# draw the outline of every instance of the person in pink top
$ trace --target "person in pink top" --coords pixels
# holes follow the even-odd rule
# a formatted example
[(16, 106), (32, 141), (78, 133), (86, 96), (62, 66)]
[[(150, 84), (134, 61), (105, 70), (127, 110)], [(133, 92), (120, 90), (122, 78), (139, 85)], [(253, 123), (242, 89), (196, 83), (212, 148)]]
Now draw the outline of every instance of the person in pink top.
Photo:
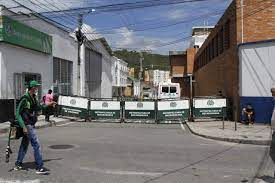
[[(56, 102), (54, 101), (53, 100), (53, 96), (52, 91), (53, 90), (49, 89), (47, 94), (43, 96), (43, 103), (47, 105), (47, 106), (51, 106), (55, 107)], [(49, 122), (50, 121), (49, 119), (52, 108), (45, 111), (45, 121)]]
[(48, 89), (48, 92), (45, 96), (45, 104), (48, 105), (52, 104), (53, 102), (53, 96), (51, 88), (49, 91)]

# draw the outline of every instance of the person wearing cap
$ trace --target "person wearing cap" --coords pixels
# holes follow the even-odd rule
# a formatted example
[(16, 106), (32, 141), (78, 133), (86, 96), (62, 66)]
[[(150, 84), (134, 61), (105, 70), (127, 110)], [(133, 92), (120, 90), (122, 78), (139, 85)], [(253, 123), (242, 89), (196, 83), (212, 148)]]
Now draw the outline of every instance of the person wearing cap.
[(22, 96), (16, 110), (16, 118), (19, 124), (23, 131), (23, 135), (21, 143), (18, 154), (17, 161), (16, 161), (14, 170), (22, 170), (23, 168), (23, 160), (25, 156), (30, 142), (33, 148), (36, 167), (36, 173), (39, 174), (48, 174), (47, 170), (43, 167), (43, 163), (40, 144), (39, 143), (34, 126), (37, 121), (37, 112), (40, 110), (45, 109), (49, 106), (45, 105), (40, 105), (36, 98), (36, 94), (40, 85), (37, 81), (34, 80), (29, 83), (27, 92)]

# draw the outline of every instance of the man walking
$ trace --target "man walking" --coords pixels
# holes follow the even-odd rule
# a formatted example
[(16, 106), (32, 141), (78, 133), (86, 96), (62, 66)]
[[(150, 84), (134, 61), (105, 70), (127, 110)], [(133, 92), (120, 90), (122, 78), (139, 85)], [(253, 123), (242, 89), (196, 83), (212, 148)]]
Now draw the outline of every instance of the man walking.
[(16, 110), (16, 118), (19, 124), (19, 125), (23, 130), (23, 135), (21, 143), (18, 154), (17, 161), (16, 161), (14, 170), (22, 170), (23, 160), (25, 156), (30, 142), (33, 148), (36, 167), (36, 173), (39, 174), (45, 174), (49, 173), (43, 167), (43, 162), (41, 153), (41, 149), (36, 132), (34, 126), (37, 121), (37, 112), (43, 108), (47, 108), (47, 106), (41, 106), (38, 102), (36, 98), (36, 94), (40, 85), (38, 82), (34, 80), (30, 82), (28, 86), (28, 90), (25, 94), (20, 100), (19, 104)]

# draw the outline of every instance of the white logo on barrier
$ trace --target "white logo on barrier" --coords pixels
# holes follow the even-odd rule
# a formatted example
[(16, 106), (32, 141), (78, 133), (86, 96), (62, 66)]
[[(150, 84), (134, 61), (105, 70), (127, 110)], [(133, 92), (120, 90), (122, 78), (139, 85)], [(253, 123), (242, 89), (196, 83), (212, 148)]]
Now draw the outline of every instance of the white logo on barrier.
[(211, 106), (214, 105), (214, 101), (212, 100), (208, 100), (207, 103), (207, 105)]
[(137, 108), (143, 108), (143, 103), (139, 102), (138, 104), (137, 102)]
[(177, 107), (177, 103), (175, 102), (171, 102), (170, 105), (170, 107), (174, 108)]
[(70, 102), (71, 105), (75, 105), (76, 104), (76, 100), (75, 99), (71, 99)]
[(103, 108), (108, 108), (108, 103), (107, 102), (103, 102), (102, 105)]

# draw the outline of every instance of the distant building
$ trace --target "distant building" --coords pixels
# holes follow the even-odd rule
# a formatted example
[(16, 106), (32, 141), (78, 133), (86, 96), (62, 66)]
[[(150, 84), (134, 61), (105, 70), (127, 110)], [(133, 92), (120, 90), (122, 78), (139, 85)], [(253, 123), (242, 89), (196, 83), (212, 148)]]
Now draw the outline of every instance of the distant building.
[(193, 73), (194, 59), (196, 52), (197, 48), (190, 48), (185, 51), (170, 51), (169, 54), (171, 78), (172, 83), (178, 83), (180, 84), (181, 92), (181, 96), (190, 97), (190, 76), (192, 79)]
[(130, 68), (129, 71), (129, 76), (133, 78), (135, 78), (135, 68)]
[(198, 27), (193, 27), (192, 30), (192, 37), (191, 41), (190, 48), (200, 48), (210, 33), (213, 29), (215, 27), (211, 26), (196, 26)]
[(112, 69), (112, 76), (113, 80), (112, 84), (113, 88), (113, 96), (122, 96), (124, 95), (124, 91), (127, 85), (127, 79), (129, 75), (129, 72), (128, 63), (124, 61), (123, 60), (113, 56)]
[(149, 84), (150, 82), (150, 77), (149, 72), (150, 71), (146, 70), (145, 69), (143, 79), (146, 84)]
[(149, 76), (150, 84), (151, 82), (154, 86), (158, 86), (159, 84), (159, 83), (163, 82), (167, 82), (169, 80), (170, 76), (170, 71), (158, 70), (149, 70)]
[(127, 86), (124, 92), (125, 96), (126, 97), (130, 97), (139, 98), (140, 96), (140, 81), (137, 79), (129, 76), (127, 80)]

